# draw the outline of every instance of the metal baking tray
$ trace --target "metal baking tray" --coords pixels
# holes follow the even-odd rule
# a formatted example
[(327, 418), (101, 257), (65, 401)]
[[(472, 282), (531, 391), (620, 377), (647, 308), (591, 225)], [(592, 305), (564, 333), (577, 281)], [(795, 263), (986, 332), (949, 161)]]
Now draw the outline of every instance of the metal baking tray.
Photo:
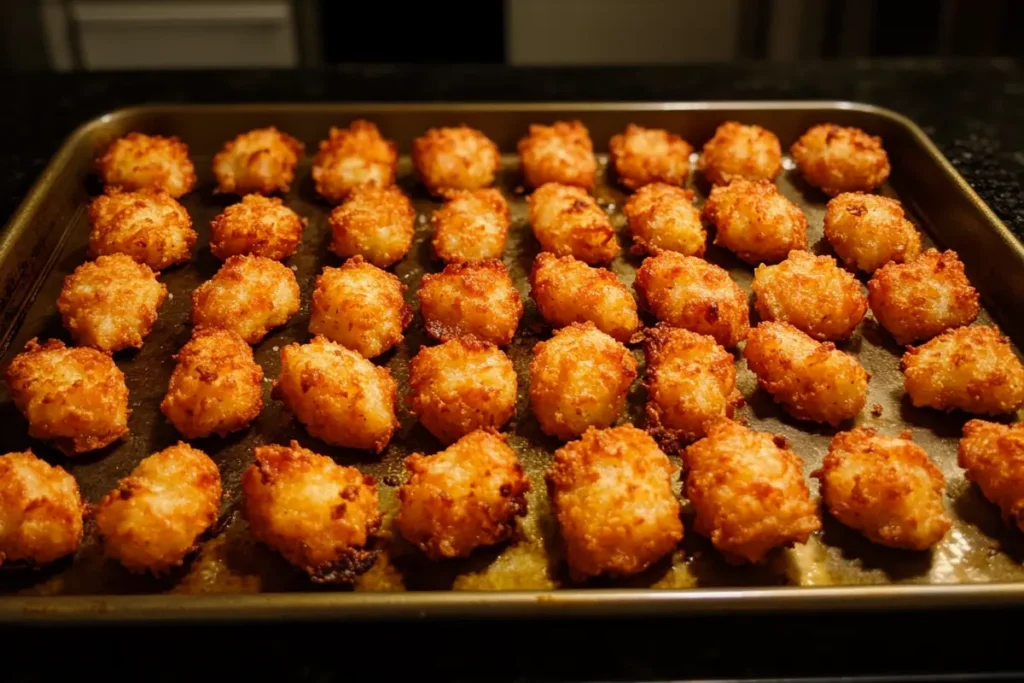
[[(221, 467), (225, 492), (220, 525), (194, 558), (165, 578), (131, 575), (103, 556), (91, 536), (74, 558), (37, 571), (0, 571), (0, 621), (346, 618), (609, 616), (707, 612), (917, 608), (1024, 603), (1024, 536), (1001, 523), (998, 510), (967, 485), (954, 460), (964, 416), (914, 408), (903, 397), (897, 347), (869, 316), (843, 348), (855, 354), (872, 374), (867, 406), (881, 406), (880, 416), (866, 408), (857, 421), (892, 433), (908, 427), (947, 476), (947, 503), (955, 522), (946, 539), (931, 553), (914, 553), (877, 547), (823, 513), (824, 529), (806, 545), (774, 553), (763, 567), (729, 567), (693, 527), (684, 506), (685, 540), (676, 553), (637, 577), (572, 586), (560, 561), (558, 531), (549, 509), (543, 478), (557, 443), (541, 434), (525, 403), (530, 348), (547, 333), (528, 295), (527, 275), (538, 248), (529, 228), (514, 149), (530, 123), (580, 118), (589, 128), (604, 169), (608, 139), (631, 122), (675, 131), (699, 148), (725, 119), (759, 124), (777, 133), (786, 149), (803, 130), (820, 121), (857, 126), (882, 137), (892, 163), (892, 177), (880, 192), (899, 198), (932, 244), (957, 250), (985, 303), (982, 320), (995, 320), (1017, 346), (1024, 342), (1024, 284), (1024, 249), (914, 123), (893, 112), (867, 105), (839, 102), (696, 103), (255, 105), (149, 106), (112, 112), (80, 127), (58, 152), (0, 237), (0, 351), (4, 367), (31, 337), (67, 339), (54, 305), (64, 277), (84, 260), (88, 229), (85, 208), (99, 187), (91, 176), (92, 159), (113, 139), (130, 131), (178, 135), (189, 145), (200, 179), (196, 190), (182, 199), (200, 236), (192, 261), (161, 275), (171, 294), (142, 350), (116, 355), (130, 389), (130, 436), (102, 451), (68, 459), (27, 437), (24, 423), (2, 388), (0, 395), (0, 453), (28, 448), (74, 473), (88, 502), (95, 502), (143, 457), (180, 439), (157, 409), (173, 367), (172, 354), (189, 338), (190, 291), (220, 266), (207, 250), (208, 221), (236, 198), (212, 194), (211, 157), (224, 142), (243, 130), (274, 124), (305, 142), (307, 151), (285, 203), (310, 220), (300, 250), (291, 261), (307, 306), (316, 273), (339, 260), (327, 251), (329, 206), (315, 195), (309, 172), (310, 157), (329, 128), (359, 117), (374, 120), (401, 149), (400, 182), (418, 210), (418, 232), (411, 253), (392, 269), (408, 286), (410, 303), (422, 273), (441, 269), (429, 252), (429, 215), (437, 205), (415, 181), (407, 154), (414, 138), (431, 126), (465, 123), (485, 131), (505, 152), (498, 184), (511, 203), (513, 226), (504, 259), (527, 305), (517, 338), (509, 350), (520, 375), (519, 411), (506, 430), (533, 483), (528, 514), (513, 541), (462, 560), (430, 563), (389, 529), (404, 457), (414, 451), (433, 453), (441, 446), (406, 413), (391, 446), (380, 456), (334, 448), (312, 439), (268, 393), (266, 407), (249, 429), (230, 437), (196, 441)], [(252, 541), (238, 511), (239, 479), (257, 444), (292, 440), (377, 476), (386, 517), (379, 561), (351, 590), (317, 588), (272, 551)], [(790, 440), (810, 472), (820, 463), (834, 430), (792, 421), (760, 390), (741, 359), (738, 383), (748, 402), (737, 415), (756, 429), (781, 433)], [(807, 213), (812, 249), (828, 252), (820, 232), (826, 197), (803, 183), (788, 161), (778, 187)], [(255, 352), (269, 379), (277, 376), (279, 346), (308, 337), (306, 307), (286, 327), (268, 335)], [(427, 337), (416, 318), (400, 348), (382, 358), (404, 390), (408, 361)], [(603, 171), (595, 194), (620, 229), (625, 192)], [(753, 269), (713, 246), (706, 255), (748, 289)], [(640, 260), (624, 249), (611, 268), (629, 285)], [(626, 418), (642, 426), (644, 391), (637, 379)], [(690, 180), (701, 204), (708, 189), (696, 172)]]

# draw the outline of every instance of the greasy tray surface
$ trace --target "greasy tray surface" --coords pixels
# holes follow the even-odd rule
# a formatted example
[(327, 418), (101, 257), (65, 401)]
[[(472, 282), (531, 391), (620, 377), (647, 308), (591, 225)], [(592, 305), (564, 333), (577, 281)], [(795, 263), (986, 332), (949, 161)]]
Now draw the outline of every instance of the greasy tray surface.
[[(706, 540), (691, 532), (691, 516), (684, 512), (687, 535), (678, 552), (640, 575), (619, 581), (600, 581), (548, 594), (548, 590), (570, 586), (560, 556), (558, 530), (550, 514), (543, 477), (558, 442), (541, 434), (526, 402), (530, 349), (549, 334), (529, 297), (527, 275), (538, 248), (528, 225), (513, 144), (529, 123), (578, 116), (589, 126), (602, 162), (609, 136), (630, 122), (668, 127), (699, 148), (722, 119), (738, 118), (774, 129), (786, 148), (803, 129), (820, 120), (857, 125), (882, 136), (893, 162), (893, 183), (880, 191), (901, 199), (930, 242), (960, 250), (970, 276), (1003, 329), (1019, 344), (1022, 338), (1008, 315), (1024, 289), (1012, 286), (1024, 271), (1019, 246), (909, 123), (877, 109), (831, 105), (740, 105), (648, 106), (286, 107), (188, 107), (129, 110), (92, 123), (74, 136), (11, 225), (2, 248), (4, 366), (30, 337), (67, 339), (54, 305), (64, 277), (84, 261), (88, 229), (84, 207), (99, 187), (87, 178), (91, 158), (113, 138), (129, 130), (180, 135), (189, 145), (201, 182), (183, 201), (200, 236), (192, 262), (161, 274), (171, 294), (142, 350), (116, 354), (130, 389), (131, 435), (105, 450), (69, 459), (27, 438), (25, 424), (5, 393), (0, 394), (0, 453), (31, 448), (75, 474), (86, 500), (94, 503), (145, 456), (180, 439), (158, 409), (174, 364), (171, 357), (189, 337), (190, 292), (221, 265), (207, 250), (208, 222), (237, 197), (213, 195), (209, 165), (214, 151), (235, 133), (272, 123), (304, 140), (308, 151), (285, 203), (310, 220), (299, 253), (289, 260), (302, 289), (303, 309), (287, 326), (268, 335), (254, 350), (267, 375), (265, 408), (249, 429), (229, 437), (193, 441), (220, 465), (225, 491), (220, 524), (193, 560), (164, 579), (132, 575), (104, 557), (91, 536), (75, 558), (40, 571), (0, 571), (0, 616), (111, 614), (169, 615), (205, 608), (225, 616), (274, 611), (306, 614), (457, 612), (501, 607), (502, 611), (529, 613), (557, 604), (563, 612), (627, 606), (637, 610), (725, 606), (796, 606), (808, 596), (850, 607), (863, 598), (926, 605), (972, 596), (1004, 600), (1024, 596), (1024, 584), (977, 586), (983, 583), (1024, 581), (1024, 537), (1002, 524), (997, 511), (966, 483), (954, 460), (964, 416), (913, 408), (903, 397), (898, 348), (869, 316), (842, 349), (855, 354), (872, 375), (867, 406), (856, 422), (893, 433), (908, 427), (947, 477), (947, 503), (955, 521), (946, 539), (929, 554), (890, 550), (872, 544), (823, 513), (824, 530), (804, 546), (775, 552), (763, 567), (728, 567)], [(390, 529), (398, 485), (405, 479), (401, 460), (412, 451), (434, 453), (442, 446), (403, 410), (401, 429), (381, 456), (330, 447), (309, 436), (269, 394), (270, 380), (278, 375), (280, 346), (307, 339), (308, 305), (315, 276), (323, 266), (341, 263), (329, 250), (328, 205), (315, 195), (309, 175), (309, 154), (330, 125), (341, 125), (358, 116), (372, 118), (407, 153), (412, 139), (430, 126), (463, 122), (482, 128), (506, 151), (498, 184), (511, 203), (513, 225), (504, 260), (524, 299), (525, 312), (517, 339), (508, 350), (520, 376), (518, 413), (506, 430), (533, 483), (527, 515), (514, 541), (456, 561), (430, 563)], [(238, 510), (240, 477), (256, 445), (292, 440), (377, 476), (386, 512), (379, 562), (349, 593), (317, 588), (276, 554), (252, 540)], [(736, 415), (755, 428), (786, 435), (810, 472), (820, 464), (834, 430), (791, 420), (763, 393), (741, 359), (737, 383), (748, 402)], [(430, 254), (428, 217), (437, 205), (413, 179), (407, 155), (400, 162), (400, 185), (413, 198), (418, 215), (416, 240), (409, 255), (392, 269), (406, 284), (411, 304), (423, 273), (441, 270)], [(787, 163), (779, 189), (807, 213), (812, 250), (829, 254), (820, 232), (826, 197), (805, 185)], [(619, 230), (624, 249), (611, 268), (630, 286), (641, 258), (630, 255), (620, 210), (626, 196), (611, 174), (603, 174), (595, 193)], [(382, 357), (405, 393), (408, 361), (428, 339), (417, 316), (400, 347)], [(706, 255), (749, 291), (753, 269), (713, 245)], [(255, 599), (184, 600), (179, 594), (292, 593)], [(645, 392), (637, 379), (626, 418), (642, 427)], [(976, 584), (966, 592), (922, 590), (922, 584)], [(689, 181), (702, 203), (708, 189), (696, 172)], [(837, 590), (786, 590), (783, 586), (848, 586)], [(864, 589), (870, 585), (897, 584), (887, 589)], [(93, 596), (87, 601), (54, 596)]]

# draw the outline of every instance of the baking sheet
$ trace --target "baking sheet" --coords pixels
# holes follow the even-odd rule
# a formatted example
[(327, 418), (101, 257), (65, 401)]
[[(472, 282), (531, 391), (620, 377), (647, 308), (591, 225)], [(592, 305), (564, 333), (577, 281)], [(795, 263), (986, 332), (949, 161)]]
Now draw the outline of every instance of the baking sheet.
[[(443, 447), (402, 408), (400, 430), (381, 456), (328, 446), (311, 437), (269, 393), (270, 381), (278, 374), (280, 346), (307, 339), (308, 306), (315, 277), (323, 266), (341, 265), (329, 250), (328, 205), (316, 196), (309, 173), (309, 153), (328, 126), (311, 129), (311, 119), (324, 123), (325, 111), (309, 117), (300, 107), (264, 113), (261, 118), (303, 138), (308, 150), (284, 203), (309, 220), (299, 252), (286, 262), (296, 271), (304, 306), (287, 326), (268, 335), (254, 350), (266, 374), (266, 407), (249, 429), (233, 435), (192, 441), (220, 465), (225, 492), (220, 523), (193, 559), (167, 577), (134, 576), (103, 556), (92, 535), (74, 558), (37, 571), (0, 570), (0, 593), (19, 596), (80, 596), (277, 593), (339, 591), (314, 585), (272, 551), (252, 540), (239, 512), (239, 480), (257, 444), (298, 442), (377, 477), (386, 516), (379, 541), (380, 559), (350, 590), (359, 592), (440, 591), (545, 591), (569, 587), (606, 590), (610, 588), (692, 589), (713, 587), (852, 586), (871, 584), (963, 584), (1024, 581), (1024, 535), (1003, 525), (997, 509), (966, 483), (956, 463), (956, 444), (967, 416), (914, 408), (904, 398), (898, 364), (902, 351), (869, 316), (841, 348), (856, 355), (872, 376), (866, 407), (855, 423), (893, 433), (908, 427), (947, 477), (947, 505), (955, 523), (947, 536), (932, 552), (897, 551), (876, 546), (822, 512), (824, 528), (805, 545), (774, 552), (762, 567), (726, 565), (707, 541), (691, 532), (692, 518), (684, 503), (685, 539), (677, 551), (638, 576), (570, 585), (561, 557), (557, 526), (550, 512), (543, 477), (558, 441), (542, 435), (526, 404), (531, 346), (549, 336), (529, 296), (527, 275), (539, 248), (526, 221), (526, 204), (514, 154), (504, 154), (498, 184), (511, 205), (512, 226), (504, 260), (524, 300), (525, 310), (517, 338), (507, 350), (519, 374), (520, 396), (516, 416), (505, 429), (534, 486), (528, 497), (529, 513), (511, 542), (479, 550), (465, 560), (430, 562), (392, 530), (397, 488), (405, 478), (401, 460), (412, 451), (432, 453)], [(189, 338), (190, 292), (221, 265), (207, 250), (209, 220), (238, 198), (212, 194), (211, 156), (227, 138), (257, 124), (250, 113), (228, 132), (229, 118), (205, 129), (194, 117), (178, 127), (172, 115), (97, 127), (87, 142), (95, 151), (126, 126), (146, 124), (147, 132), (180, 133), (189, 144), (199, 177), (198, 189), (182, 199), (200, 236), (192, 262), (160, 274), (171, 293), (142, 349), (116, 354), (130, 390), (130, 436), (106, 449), (70, 459), (28, 438), (24, 422), (3, 391), (0, 396), (0, 453), (28, 448), (74, 473), (88, 502), (96, 502), (144, 457), (180, 439), (158, 409), (174, 364), (171, 357)], [(504, 150), (523, 132), (522, 119), (542, 122), (577, 114), (590, 126), (597, 150), (604, 152), (609, 134), (630, 122), (671, 127), (699, 148), (711, 132), (692, 112), (675, 112), (674, 124), (661, 121), (666, 113), (623, 109), (610, 112), (535, 112), (504, 117), (489, 111), (483, 125), (466, 112), (440, 110), (432, 121), (391, 111), (381, 119), (370, 112), (339, 112), (330, 122), (341, 126), (360, 114), (379, 120), (384, 134), (399, 139), (403, 153), (426, 126), (467, 120), (498, 140)], [(64, 277), (84, 261), (88, 230), (85, 196), (71, 193), (76, 180), (92, 195), (101, 189), (78, 168), (61, 176), (71, 209), (61, 226), (57, 248), (30, 256), (49, 266), (9, 342), (3, 365), (32, 337), (68, 339), (54, 305)], [(738, 387), (748, 401), (736, 414), (753, 428), (783, 434), (803, 459), (807, 475), (819, 465), (835, 429), (792, 420), (762, 391), (738, 354)], [(399, 162), (400, 185), (414, 199), (418, 231), (410, 254), (392, 269), (407, 286), (411, 304), (422, 274), (443, 268), (430, 254), (429, 216), (438, 205), (414, 180), (407, 154)], [(948, 247), (950, 226), (927, 220), (916, 208), (929, 208), (926, 194), (937, 190), (910, 174), (887, 137), (897, 187), (886, 185), (880, 192), (901, 199), (929, 242)], [(595, 194), (620, 232), (623, 251), (610, 267), (629, 286), (641, 259), (629, 253), (621, 207), (627, 195), (604, 170), (607, 155), (601, 154), (602, 172)], [(778, 188), (807, 213), (811, 250), (830, 254), (821, 230), (826, 197), (804, 184), (787, 160)], [(378, 360), (390, 369), (405, 396), (408, 361), (428, 339), (417, 315), (400, 346)], [(769, 116), (753, 110), (740, 118), (775, 129), (787, 148), (809, 113), (788, 116), (782, 107)], [(706, 253), (748, 291), (753, 269), (713, 245)], [(631, 391), (626, 421), (644, 425), (643, 353), (632, 346), (642, 369)], [(994, 292), (973, 275), (992, 269), (961, 254), (987, 305), (1020, 293)], [(695, 172), (689, 181), (702, 205), (708, 187)], [(814, 121), (840, 120), (843, 111), (816, 111)], [(15, 267), (9, 249), (0, 271)], [(736, 117), (724, 108), (713, 121)], [(60, 183), (51, 178), (50, 193), (61, 191)], [(986, 311), (978, 323), (991, 322)]]

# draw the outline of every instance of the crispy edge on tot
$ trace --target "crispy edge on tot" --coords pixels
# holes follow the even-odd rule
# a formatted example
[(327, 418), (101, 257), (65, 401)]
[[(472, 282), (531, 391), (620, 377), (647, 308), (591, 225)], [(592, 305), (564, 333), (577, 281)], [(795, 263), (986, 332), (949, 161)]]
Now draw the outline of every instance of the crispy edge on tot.
[(525, 516), (527, 511), (526, 493), (530, 490), (530, 484), (514, 452), (506, 443), (506, 437), (490, 429), (478, 429), (464, 436), (445, 449), (431, 456), (415, 453), (404, 459), (404, 465), (409, 476), (398, 492), (400, 506), (395, 522), (403, 536), (433, 560), (467, 556), (478, 547), (497, 544), (510, 538), (516, 530), (516, 518)]
[(788, 448), (784, 437), (756, 431), (724, 418), (707, 425), (707, 437), (687, 447), (682, 458), (687, 472), (684, 491), (695, 511), (694, 530), (709, 539), (730, 564), (761, 563), (771, 549), (806, 542), (812, 533), (820, 529), (821, 523), (803, 475), (802, 460)]
[(962, 438), (959, 443), (957, 462), (965, 471), (965, 479), (977, 485), (986, 499), (998, 506), (1007, 524), (1015, 525), (1024, 533), (1024, 422), (1007, 425), (975, 419), (971, 419), (964, 425)]
[(940, 542), (952, 525), (943, 505), (944, 477), (922, 448), (912, 442), (909, 429), (896, 437), (885, 436), (870, 428), (858, 427), (850, 431), (837, 434), (831, 441), (829, 450), (820, 467), (811, 476), (820, 480), (822, 498), (832, 515), (843, 524), (861, 533), (873, 542), (890, 547), (924, 551)]
[(567, 444), (555, 452), (552, 467), (546, 477), (548, 490), (559, 526), (571, 577), (575, 582), (601, 575), (618, 577), (640, 573), (674, 550), (684, 536), (679, 503), (671, 489), (671, 480), (675, 467), (647, 433), (628, 424), (609, 429), (588, 428), (580, 439)]

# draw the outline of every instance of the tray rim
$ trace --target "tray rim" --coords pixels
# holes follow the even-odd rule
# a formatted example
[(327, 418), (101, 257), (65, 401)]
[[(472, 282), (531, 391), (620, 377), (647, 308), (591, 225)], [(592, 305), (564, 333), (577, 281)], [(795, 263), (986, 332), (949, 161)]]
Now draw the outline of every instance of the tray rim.
[[(1024, 582), (995, 583), (754, 587), (670, 589), (566, 589), (523, 591), (306, 592), (284, 593), (179, 595), (0, 596), (0, 623), (55, 623), (235, 621), (304, 620), (370, 620), (448, 618), (608, 618), (733, 613), (904, 610), (920, 611), (955, 608), (1024, 607)], [(804, 111), (852, 110), (887, 119), (906, 130), (958, 187), (1004, 241), (1024, 259), (1024, 245), (981, 198), (915, 121), (893, 110), (862, 102), (824, 99), (818, 100), (587, 101), (498, 101), (406, 102), (352, 101), (339, 102), (151, 103), (114, 109), (86, 121), (67, 135), (7, 222), (0, 240), (0, 262), (30, 225), (35, 208), (44, 201), (51, 178), (66, 169), (77, 146), (96, 129), (116, 119), (159, 113), (245, 110), (286, 111), (297, 107), (323, 111), (350, 112), (359, 110), (441, 112), (456, 110), (539, 112), (573, 109), (581, 111), (693, 111), (723, 109), (742, 111), (785, 109)]]

